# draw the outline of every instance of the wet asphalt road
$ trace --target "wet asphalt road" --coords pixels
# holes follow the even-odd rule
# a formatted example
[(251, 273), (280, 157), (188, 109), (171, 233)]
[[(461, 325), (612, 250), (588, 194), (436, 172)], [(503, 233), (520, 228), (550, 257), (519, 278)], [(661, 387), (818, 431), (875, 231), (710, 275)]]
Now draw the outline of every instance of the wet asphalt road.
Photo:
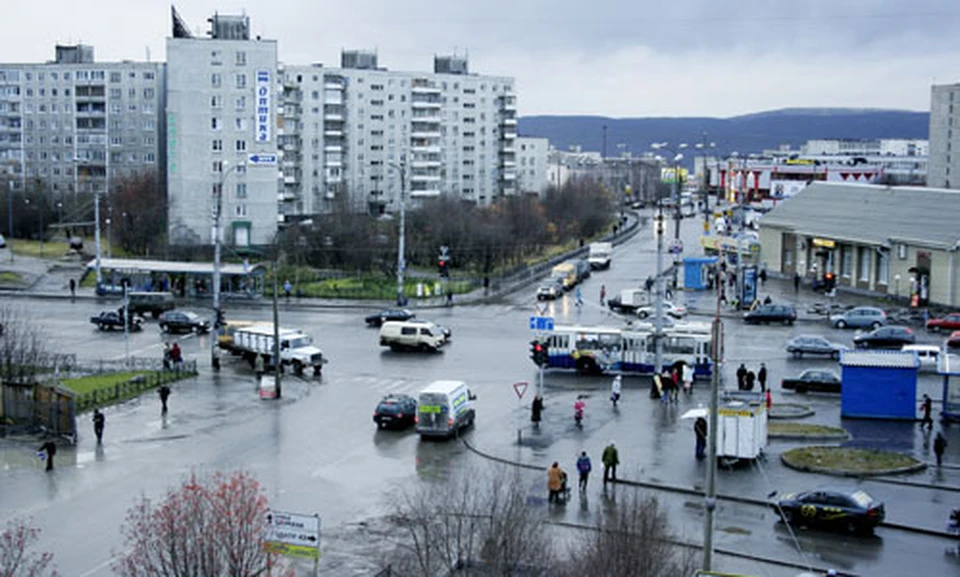
[[(418, 315), (453, 328), (453, 344), (439, 355), (397, 354), (378, 347), (377, 331), (363, 326), (364, 309), (283, 308), (280, 323), (302, 327), (313, 335), (331, 361), (320, 379), (285, 378), (282, 402), (259, 401), (249, 368), (230, 360), (218, 376), (208, 371), (210, 337), (179, 336), (185, 355), (201, 362), (201, 376), (175, 385), (167, 418), (161, 418), (157, 396), (149, 391), (139, 399), (108, 409), (104, 447), (96, 449), (87, 414), (80, 417), (81, 438), (76, 448), (59, 452), (56, 472), (44, 475), (29, 443), (0, 442), (0, 521), (16, 515), (30, 516), (43, 530), (40, 547), (55, 551), (58, 566), (67, 575), (106, 575), (112, 555), (124, 548), (119, 529), (126, 510), (138, 495), (159, 496), (190, 472), (246, 468), (265, 485), (273, 508), (321, 515), (324, 529), (322, 573), (333, 575), (370, 575), (381, 565), (384, 542), (369, 538), (368, 530), (395, 507), (398, 493), (425, 483), (441, 483), (452, 474), (495, 467), (459, 443), (421, 443), (412, 432), (377, 432), (370, 417), (378, 399), (388, 392), (413, 392), (437, 378), (465, 379), (477, 393), (478, 422), (468, 439), (483, 452), (539, 466), (559, 459), (570, 471), (575, 453), (587, 449), (598, 465), (601, 448), (614, 438), (621, 448), (621, 477), (701, 488), (705, 467), (694, 460), (691, 424), (678, 416), (708, 399), (703, 383), (677, 406), (665, 407), (647, 398), (647, 383), (636, 377), (625, 378), (623, 402), (615, 412), (605, 400), (610, 378), (547, 373), (545, 422), (534, 432), (510, 385), (518, 380), (536, 381), (536, 372), (528, 357), (528, 317), (534, 313), (533, 286), (488, 304), (418, 311)], [(717, 546), (756, 555), (839, 569), (862, 575), (904, 575), (916, 569), (918, 558), (929, 575), (951, 574), (960, 568), (956, 557), (946, 556), (946, 540), (881, 529), (870, 539), (802, 529), (793, 537), (767, 510), (722, 504), (717, 519)], [(793, 327), (744, 327), (738, 320), (726, 321), (726, 382), (741, 361), (755, 368), (762, 359), (768, 364), (776, 400), (802, 401), (817, 410), (810, 422), (839, 425), (839, 396), (797, 395), (776, 390), (780, 378), (813, 366), (836, 366), (830, 360), (788, 360), (781, 347), (795, 333), (823, 334), (850, 345), (853, 333), (833, 330), (824, 323), (802, 322)], [(123, 333), (98, 333), (86, 319), (109, 305), (85, 300), (16, 300), (44, 326), (57, 349), (86, 359), (123, 357)], [(606, 284), (607, 294), (639, 284), (654, 271), (655, 252), (649, 228), (616, 250), (612, 270), (597, 273), (582, 287), (587, 306), (577, 309), (569, 296), (551, 304), (558, 323), (608, 324), (620, 322), (599, 304), (599, 285)], [(910, 475), (907, 480), (952, 486), (952, 492), (866, 481), (862, 486), (886, 502), (888, 520), (941, 530), (948, 510), (959, 502), (960, 470), (947, 469)], [(787, 492), (838, 480), (786, 470), (776, 456), (794, 444), (774, 441), (759, 466), (719, 474), (719, 492), (763, 498), (772, 490)], [(930, 452), (915, 424), (844, 421), (856, 443), (894, 448), (924, 457)], [(589, 492), (561, 508), (543, 506), (544, 515), (553, 520), (591, 524), (600, 510), (628, 497), (635, 489), (621, 486), (603, 493), (596, 474)], [(702, 540), (699, 498), (661, 494), (673, 527), (686, 541)], [(137, 356), (160, 356), (163, 338), (153, 320), (144, 332), (130, 335), (130, 351)], [(799, 571), (719, 557), (720, 568), (758, 575), (794, 575)], [(533, 502), (543, 502), (545, 478), (541, 473), (526, 470), (520, 474)], [(570, 408), (576, 394), (589, 394), (584, 430), (574, 428)], [(269, 309), (230, 309), (228, 318), (270, 319)], [(694, 310), (712, 310), (709, 295), (685, 295)], [(939, 382), (924, 375), (918, 390), (939, 399)], [(960, 456), (960, 437), (953, 429), (947, 462)], [(795, 298), (773, 281), (766, 287), (776, 300)], [(683, 228), (687, 247), (695, 246), (699, 222)], [(524, 428), (524, 444), (516, 446), (516, 427)]]

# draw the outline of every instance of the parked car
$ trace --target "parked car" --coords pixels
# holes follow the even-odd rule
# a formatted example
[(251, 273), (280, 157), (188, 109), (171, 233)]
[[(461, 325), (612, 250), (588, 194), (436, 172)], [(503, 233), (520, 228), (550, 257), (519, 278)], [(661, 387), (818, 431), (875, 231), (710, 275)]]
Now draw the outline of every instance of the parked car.
[(885, 517), (884, 504), (859, 488), (853, 487), (824, 487), (815, 490), (786, 494), (770, 505), (785, 523), (793, 525), (813, 525), (840, 529), (852, 533), (871, 534), (876, 526), (882, 523)]
[(403, 394), (389, 394), (382, 399), (378, 404), (373, 414), (373, 420), (379, 428), (389, 428), (404, 429), (414, 424), (416, 420), (417, 406), (417, 400), (411, 396)]
[(793, 390), (798, 393), (802, 394), (810, 391), (819, 392), (837, 393), (841, 392), (841, 377), (835, 372), (830, 370), (820, 369), (807, 369), (798, 376), (791, 378), (784, 378), (781, 382), (781, 388), (785, 390)]
[(407, 309), (386, 309), (365, 317), (366, 324), (370, 327), (380, 327), (384, 322), (393, 321), (406, 321), (416, 317), (415, 313)]
[(945, 341), (944, 343), (947, 348), (951, 350), (956, 350), (960, 349), (960, 331), (954, 331)]
[(890, 325), (875, 329), (867, 333), (855, 336), (853, 340), (856, 348), (867, 349), (888, 349), (899, 350), (905, 345), (914, 344), (916, 341), (916, 336), (913, 330), (909, 327), (896, 325)]
[(941, 318), (929, 319), (926, 323), (926, 330), (933, 332), (938, 332), (941, 330), (956, 330), (960, 329), (960, 313), (951, 313)]
[(411, 319), (406, 322), (407, 325), (419, 325), (430, 328), (433, 330), (439, 330), (449, 342), (452, 337), (452, 330), (445, 326), (423, 319)]
[(553, 277), (540, 284), (537, 290), (537, 300), (554, 300), (562, 296), (564, 289), (564, 283), (562, 278), (557, 277)]
[(805, 355), (815, 356), (816, 355), (825, 355), (835, 359), (839, 359), (841, 354), (847, 347), (816, 335), (799, 335), (787, 342), (786, 351), (796, 358), (801, 358)]
[(200, 334), (204, 334), (210, 331), (211, 325), (210, 321), (191, 311), (173, 310), (162, 313), (159, 319), (159, 326), (161, 331), (170, 333), (193, 332)]
[[(118, 311), (104, 311), (90, 318), (90, 322), (96, 325), (99, 330), (103, 331), (114, 330), (124, 330), (122, 309)], [(144, 318), (131, 312), (127, 314), (128, 328), (131, 331), (140, 331), (144, 322)]]
[[(687, 313), (687, 309), (682, 305), (677, 305), (670, 301), (665, 300), (662, 304), (663, 315), (678, 319), (682, 319)], [(656, 307), (655, 302), (651, 304), (642, 306), (637, 308), (636, 313), (639, 318), (644, 319), (652, 317), (656, 314)]]
[(796, 320), (797, 316), (796, 309), (790, 305), (765, 304), (743, 314), (743, 319), (748, 324), (768, 324), (773, 322), (788, 325), (792, 325)]
[(862, 306), (850, 309), (837, 315), (829, 316), (830, 324), (836, 328), (867, 328), (874, 329), (887, 324), (887, 315), (883, 310), (875, 307)]

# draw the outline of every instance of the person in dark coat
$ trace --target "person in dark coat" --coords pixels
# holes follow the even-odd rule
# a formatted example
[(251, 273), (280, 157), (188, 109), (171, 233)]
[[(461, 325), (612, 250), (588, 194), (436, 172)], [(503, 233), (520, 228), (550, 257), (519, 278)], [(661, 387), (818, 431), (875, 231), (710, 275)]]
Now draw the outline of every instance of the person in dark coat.
[(752, 391), (754, 389), (756, 378), (756, 374), (753, 370), (748, 370), (746, 374), (745, 379), (744, 390), (748, 391)]
[(701, 460), (705, 458), (705, 450), (708, 431), (708, 424), (706, 419), (701, 416), (696, 419), (694, 426), (694, 430), (696, 437), (695, 456), (697, 460)]
[(933, 448), (936, 459), (937, 465), (939, 468), (942, 464), (942, 457), (945, 450), (948, 444), (946, 439), (943, 435), (941, 431), (936, 436), (933, 444)]
[(105, 423), (105, 416), (99, 409), (95, 409), (92, 419), (95, 434), (97, 439), (97, 443), (100, 444), (102, 443), (102, 439)]
[(741, 363), (737, 370), (736, 374), (737, 378), (738, 390), (745, 390), (746, 378), (747, 374), (747, 370), (744, 363)]
[(54, 467), (54, 457), (57, 451), (56, 444), (52, 441), (46, 441), (38, 450), (38, 452), (44, 452), (46, 464), (45, 471), (52, 471)]
[(541, 415), (543, 408), (543, 402), (542, 397), (538, 394), (536, 394), (532, 402), (531, 407), (531, 421), (537, 426), (541, 420)]
[(592, 469), (591, 461), (587, 455), (586, 451), (582, 451), (576, 462), (576, 466), (579, 473), (579, 481), (578, 483), (580, 491), (586, 491), (588, 482), (589, 475)]
[(795, 273), (793, 281), (795, 293), (798, 293), (799, 291), (800, 286), (801, 282), (801, 277), (799, 273)]
[(161, 400), (162, 406), (162, 414), (167, 414), (168, 410), (167, 402), (171, 392), (171, 389), (165, 384), (159, 388), (158, 392)]
[(602, 460), (604, 467), (604, 485), (606, 485), (608, 481), (616, 482), (616, 468), (619, 464), (619, 458), (617, 449), (614, 442), (612, 440), (609, 445), (604, 450), (602, 454)]
[(767, 379), (767, 369), (765, 363), (761, 363), (760, 368), (757, 374), (757, 379), (759, 383), (761, 392), (765, 393), (767, 389), (766, 385)]
[(925, 393), (920, 408), (923, 415), (921, 422), (921, 429), (925, 426), (932, 431), (933, 421), (931, 414), (932, 408), (932, 399)]

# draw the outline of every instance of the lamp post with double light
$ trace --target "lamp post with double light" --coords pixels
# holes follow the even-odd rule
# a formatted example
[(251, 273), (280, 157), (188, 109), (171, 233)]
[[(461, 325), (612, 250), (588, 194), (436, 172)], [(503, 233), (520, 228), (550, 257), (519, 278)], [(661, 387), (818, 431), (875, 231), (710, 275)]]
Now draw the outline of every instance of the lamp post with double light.
[(710, 173), (708, 166), (708, 160), (709, 156), (707, 150), (716, 148), (715, 142), (706, 142), (706, 133), (703, 133), (704, 141), (694, 146), (702, 153), (704, 177), (701, 181), (704, 216), (704, 233), (709, 232), (709, 218), (710, 212), (709, 205)]
[(215, 371), (220, 369), (220, 359), (218, 353), (218, 338), (222, 321), (222, 315), (220, 306), (221, 278), (222, 213), (224, 187), (228, 174), (246, 165), (242, 161), (229, 167), (227, 161), (223, 161), (220, 167), (220, 176), (218, 185), (214, 192), (213, 221), (214, 258), (212, 306), (213, 310), (213, 337), (211, 341), (211, 364)]
[(399, 164), (392, 162), (386, 163), (392, 168), (398, 171), (400, 179), (399, 220), (398, 245), (397, 268), (397, 306), (405, 306), (404, 287), (404, 277), (406, 264), (405, 259), (405, 207), (406, 185), (406, 166), (403, 158), (401, 157)]

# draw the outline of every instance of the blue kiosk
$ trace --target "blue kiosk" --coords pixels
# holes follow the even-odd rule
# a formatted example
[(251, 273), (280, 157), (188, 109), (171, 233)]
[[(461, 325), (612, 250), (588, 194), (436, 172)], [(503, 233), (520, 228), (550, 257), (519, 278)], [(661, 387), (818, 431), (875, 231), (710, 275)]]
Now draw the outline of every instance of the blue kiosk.
[(916, 395), (919, 361), (915, 352), (893, 351), (856, 350), (843, 352), (840, 360), (842, 384), (841, 397), (841, 417), (867, 418), (914, 421), (916, 417)]
[(712, 267), (718, 263), (718, 257), (715, 256), (711, 257), (688, 257), (683, 260), (684, 272), (684, 288), (687, 290), (706, 290), (710, 288), (710, 272)]

